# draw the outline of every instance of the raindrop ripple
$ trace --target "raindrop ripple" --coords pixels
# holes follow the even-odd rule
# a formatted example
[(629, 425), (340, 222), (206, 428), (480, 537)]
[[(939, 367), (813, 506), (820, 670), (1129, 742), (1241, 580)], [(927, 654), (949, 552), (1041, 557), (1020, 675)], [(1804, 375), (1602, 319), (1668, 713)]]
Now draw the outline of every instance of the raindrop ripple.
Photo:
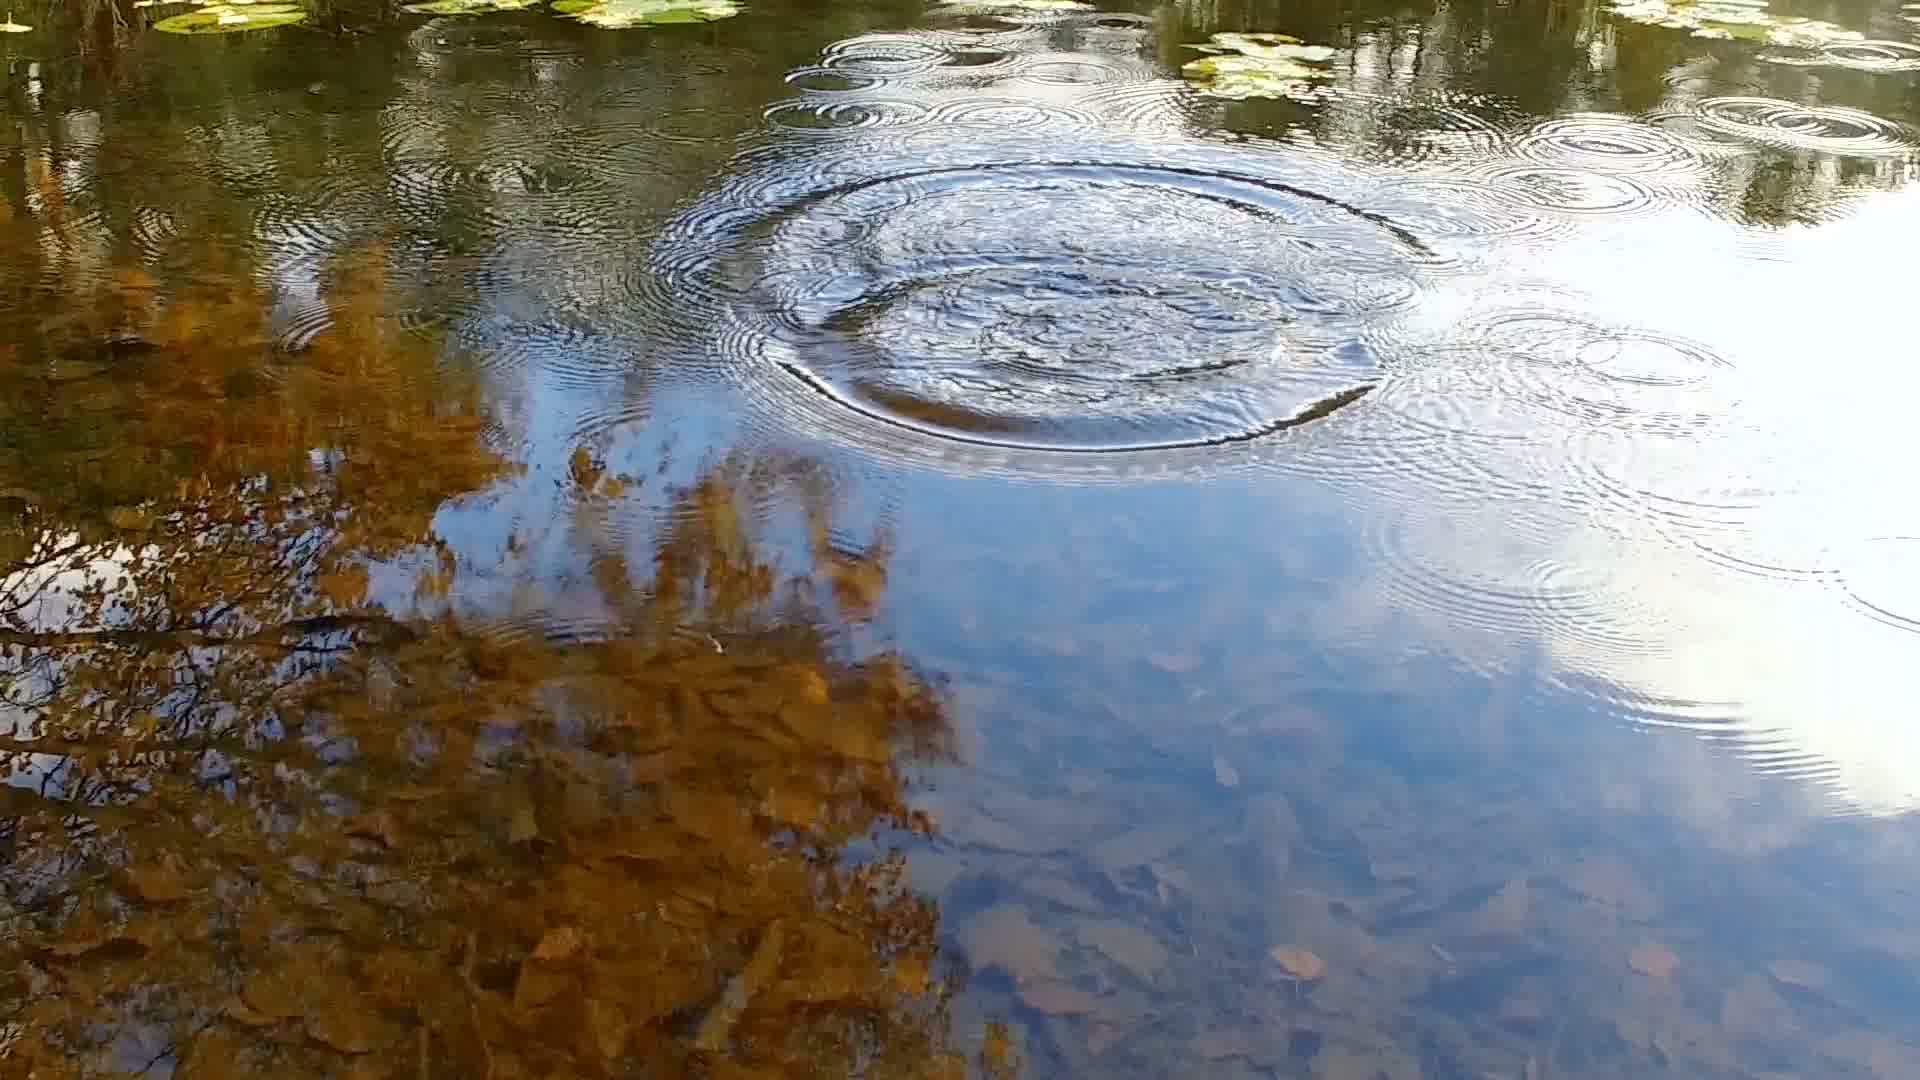
[(790, 147), (773, 174), (746, 169), (669, 225), (652, 255), (644, 305), (668, 309), (709, 342), (710, 359), (792, 428), (824, 433), (882, 453), (927, 443), (1044, 454), (1146, 452), (1247, 441), (1326, 415), (1371, 391), (1399, 316), (1419, 301), (1425, 247), (1418, 236), (1357, 202), (1367, 186), (1318, 160), (1192, 145), (1061, 139), (1006, 131), (976, 144), (932, 124), (927, 138), (823, 143), (811, 160)]

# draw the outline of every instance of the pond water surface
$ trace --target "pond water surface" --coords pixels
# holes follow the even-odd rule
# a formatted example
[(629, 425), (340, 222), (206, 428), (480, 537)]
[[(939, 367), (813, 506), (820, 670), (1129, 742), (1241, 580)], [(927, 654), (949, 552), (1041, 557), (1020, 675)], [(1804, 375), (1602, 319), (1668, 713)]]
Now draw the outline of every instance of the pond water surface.
[[(0, 1075), (938, 1077), (1920, 1077), (1920, 515), (1912, 273), (1920, 218), (1920, 10), (1872, 2), (1692, 5), (1517, 3), (814, 4), (767, 0), (723, 21), (600, 31), (537, 9), (463, 17), (324, 10), (304, 25), (210, 38), (152, 33), (147, 9), (34, 12), (44, 27), (6, 37), (0, 268)], [(1231, 32), (1283, 33), (1314, 47), (1255, 90), (1186, 66)]]

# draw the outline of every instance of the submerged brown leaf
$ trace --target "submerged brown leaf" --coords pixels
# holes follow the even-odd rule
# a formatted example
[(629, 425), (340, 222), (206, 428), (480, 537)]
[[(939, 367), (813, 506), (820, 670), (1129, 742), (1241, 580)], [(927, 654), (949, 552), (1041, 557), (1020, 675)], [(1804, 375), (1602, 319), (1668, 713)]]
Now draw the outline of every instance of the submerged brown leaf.
[(1320, 980), (1326, 973), (1326, 963), (1317, 955), (1304, 947), (1285, 945), (1273, 947), (1268, 953), (1287, 977), (1304, 982)]

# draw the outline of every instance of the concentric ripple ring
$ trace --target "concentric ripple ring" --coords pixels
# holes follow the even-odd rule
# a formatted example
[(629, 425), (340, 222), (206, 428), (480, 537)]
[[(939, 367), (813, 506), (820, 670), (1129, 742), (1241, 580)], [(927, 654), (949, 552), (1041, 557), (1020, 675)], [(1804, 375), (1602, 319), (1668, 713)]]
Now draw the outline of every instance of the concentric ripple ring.
[(1915, 133), (1904, 126), (1857, 109), (1834, 106), (1810, 106), (1764, 97), (1720, 97), (1702, 101), (1695, 107), (1703, 125), (1715, 132), (1771, 145), (1843, 155), (1876, 156), (1906, 156), (1916, 151)]
[(1088, 145), (1069, 158), (1038, 138), (955, 148), (948, 127), (938, 148), (884, 141), (863, 157), (829, 153), (816, 173), (747, 183), (757, 211), (743, 216), (723, 210), (732, 193), (722, 190), (665, 237), (653, 263), (744, 384), (810, 432), (858, 427), (861, 441), (933, 440), (1008, 450), (1068, 453), (1150, 451), (1246, 441), (1324, 416), (1370, 391), (1401, 314), (1419, 301), (1426, 247), (1415, 233), (1349, 199), (1336, 170), (1282, 161), (1272, 174), (1247, 168), (1248, 158), (1166, 146)]

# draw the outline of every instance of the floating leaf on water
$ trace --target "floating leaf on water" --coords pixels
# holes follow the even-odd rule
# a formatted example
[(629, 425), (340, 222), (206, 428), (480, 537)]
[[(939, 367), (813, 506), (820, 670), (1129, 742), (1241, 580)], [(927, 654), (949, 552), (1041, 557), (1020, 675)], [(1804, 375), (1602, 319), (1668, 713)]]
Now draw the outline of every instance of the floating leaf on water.
[(1317, 981), (1325, 975), (1326, 964), (1318, 955), (1307, 949), (1297, 946), (1275, 946), (1269, 954), (1288, 977), (1305, 982)]
[(403, 10), (413, 13), (442, 16), (473, 15), (522, 10), (535, 6), (538, 0), (426, 0), (426, 2), (405, 4)]
[(739, 15), (743, 8), (730, 0), (555, 0), (552, 6), (556, 12), (604, 29), (621, 29), (658, 25), (710, 22)]
[(1304, 44), (1301, 39), (1284, 34), (1227, 32), (1213, 35), (1207, 44), (1191, 44), (1186, 47), (1212, 54), (1236, 54), (1266, 60), (1289, 60), (1310, 63), (1323, 63), (1331, 60), (1338, 52), (1333, 47)]
[(1670, 950), (1658, 944), (1648, 943), (1636, 947), (1629, 953), (1628, 960), (1629, 965), (1634, 971), (1650, 977), (1663, 979), (1672, 975), (1678, 966), (1678, 957)]
[(1326, 46), (1308, 45), (1288, 35), (1265, 33), (1222, 33), (1213, 35), (1207, 43), (1186, 46), (1210, 54), (1183, 65), (1181, 73), (1207, 95), (1233, 99), (1260, 98), (1300, 98), (1313, 96), (1313, 83), (1331, 77), (1324, 65), (1336, 55), (1336, 50)]
[(1098, 1004), (1093, 995), (1061, 982), (1046, 980), (1023, 985), (1019, 992), (1020, 999), (1030, 1007), (1050, 1015), (1081, 1015), (1093, 1012)]
[(1831, 45), (1862, 40), (1864, 35), (1827, 21), (1770, 14), (1765, 0), (1616, 0), (1612, 10), (1616, 16), (1648, 25), (1689, 31), (1698, 38), (1733, 40), (1789, 48), (1818, 49)]
[(266, 29), (304, 22), (309, 13), (299, 5), (288, 3), (221, 3), (201, 7), (196, 10), (168, 17), (154, 24), (154, 29), (162, 32), (180, 34), (218, 34)]

